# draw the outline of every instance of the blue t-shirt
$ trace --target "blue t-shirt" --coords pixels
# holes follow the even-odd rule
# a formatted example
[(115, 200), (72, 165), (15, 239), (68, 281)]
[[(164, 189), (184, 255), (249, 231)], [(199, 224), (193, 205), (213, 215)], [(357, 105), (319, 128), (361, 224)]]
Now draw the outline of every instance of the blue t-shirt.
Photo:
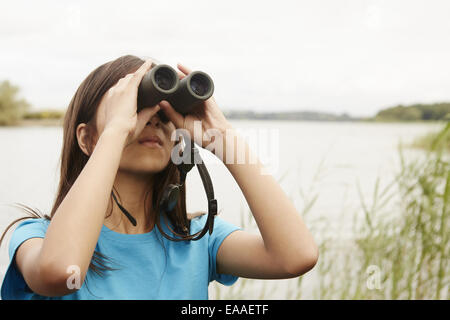
[[(171, 241), (162, 236), (156, 225), (149, 233), (137, 234), (124, 234), (113, 231), (103, 225), (95, 250), (109, 258), (106, 264), (116, 270), (104, 271), (103, 276), (99, 276), (89, 269), (86, 276), (86, 280), (77, 292), (59, 297), (47, 297), (39, 295), (31, 291), (26, 284), (14, 261), (16, 250), (25, 240), (32, 238), (44, 238), (50, 221), (43, 219), (30, 219), (23, 222), (16, 228), (12, 235), (9, 246), (10, 263), (2, 283), (1, 292), (2, 299), (66, 299), (70, 300), (87, 299), (191, 299), (208, 300), (208, 286), (211, 281), (215, 280), (225, 285), (233, 285), (239, 277), (232, 275), (220, 274), (216, 273), (216, 257), (218, 249), (224, 239), (232, 232), (240, 228), (216, 216), (212, 235), (208, 232), (198, 241)], [(207, 214), (191, 219), (191, 234), (201, 230), (205, 225)], [(174, 235), (167, 228), (163, 219), (160, 225), (168, 235)], [(68, 277), (75, 271), (71, 270)]]

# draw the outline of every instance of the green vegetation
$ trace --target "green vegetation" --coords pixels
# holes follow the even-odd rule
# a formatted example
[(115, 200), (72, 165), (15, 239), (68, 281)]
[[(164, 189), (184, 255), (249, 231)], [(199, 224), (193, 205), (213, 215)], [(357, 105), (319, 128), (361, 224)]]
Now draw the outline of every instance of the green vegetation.
[(4, 81), (0, 83), (0, 126), (11, 125), (19, 124), (18, 123), (29, 108), (29, 104), (23, 99), (18, 99), (19, 88), (13, 85), (8, 81)]
[[(353, 226), (356, 239), (341, 251), (322, 251), (322, 269), (329, 272), (320, 276), (323, 290), (319, 290), (318, 297), (346, 299), (447, 299), (450, 285), (449, 255), (450, 251), (450, 163), (441, 147), (443, 138), (450, 134), (450, 122), (431, 142), (431, 147), (423, 156), (407, 161), (402, 148), (399, 149), (400, 169), (395, 179), (382, 188), (379, 178), (376, 182), (372, 200), (369, 204), (360, 193), (363, 215), (355, 220)], [(335, 268), (337, 259), (344, 262), (340, 268)], [(331, 247), (333, 243), (330, 239), (327, 244)]]
[(225, 111), (224, 114), (228, 119), (241, 119), (264, 120), (288, 120), (295, 121), (299, 120), (308, 121), (354, 121), (359, 119), (352, 117), (345, 113), (338, 115), (329, 113), (309, 111), (296, 111), (274, 112), (264, 113), (246, 110), (242, 111)]
[(450, 121), (450, 103), (437, 103), (433, 104), (416, 104), (408, 106), (399, 105), (379, 111), (374, 117), (364, 118), (359, 118), (353, 117), (345, 113), (339, 115), (330, 113), (307, 111), (293, 111), (261, 113), (246, 110), (242, 111), (230, 111), (224, 112), (225, 116), (230, 119), (244, 119), (267, 120), (292, 120), (315, 121), (375, 121), (386, 122), (390, 121), (394, 122), (403, 121)]
[(60, 125), (62, 121), (65, 111), (61, 110), (53, 110), (51, 109), (34, 111), (30, 109), (30, 104), (23, 99), (18, 99), (18, 94), (20, 90), (18, 86), (14, 86), (8, 81), (0, 82), (0, 126), (31, 125), (37, 124), (40, 125)]
[[(444, 137), (450, 135), (450, 122), (430, 143), (431, 148), (420, 157), (407, 161), (402, 148), (399, 149), (400, 167), (398, 175), (383, 188), (377, 178), (371, 203), (366, 202), (360, 191), (360, 197), (364, 216), (355, 221), (353, 226), (356, 239), (342, 252), (325, 251), (322, 256), (325, 267), (329, 272), (321, 277), (323, 290), (319, 292), (319, 297), (325, 297), (347, 299), (447, 299), (450, 285), (449, 255), (450, 251), (450, 164), (442, 146)], [(342, 268), (335, 268), (334, 262), (339, 258), (344, 262)]]
[[(283, 292), (284, 297), (276, 296), (277, 299), (435, 299), (448, 299), (450, 291), (450, 165), (449, 157), (440, 146), (444, 137), (450, 134), (450, 123), (430, 142), (431, 148), (417, 157), (406, 159), (403, 147), (399, 148), (400, 167), (395, 178), (383, 186), (380, 177), (376, 180), (370, 202), (365, 198), (359, 186), (361, 210), (356, 213), (352, 222), (353, 236), (349, 238), (339, 234), (328, 236), (331, 225), (326, 219), (312, 220), (308, 213), (320, 195), (320, 187), (318, 181), (322, 170), (320, 166), (308, 193), (300, 192), (304, 207), (299, 210), (318, 241), (320, 254), (318, 263), (312, 271), (304, 276), (283, 282), (270, 283), (262, 280), (240, 279), (237, 285), (230, 287), (215, 287), (216, 299), (274, 299), (273, 293)], [(255, 224), (248, 209), (240, 224), (245, 230)]]
[[(228, 119), (272, 120), (309, 121), (431, 121), (450, 121), (450, 103), (437, 103), (435, 104), (417, 104), (406, 106), (401, 105), (385, 109), (378, 112), (375, 117), (365, 118), (359, 118), (353, 117), (346, 113), (338, 114), (310, 111), (284, 111), (263, 113), (247, 110), (239, 111), (231, 110), (223, 112)], [(29, 111), (29, 105), (25, 100), (16, 98), (20, 88), (11, 84), (7, 81), (0, 82), (0, 125), (18, 125), (23, 120), (27, 120), (23, 123), (35, 123), (38, 121), (45, 120), (49, 123), (61, 123), (53, 120), (62, 120), (65, 111), (48, 109), (49, 110)]]
[[(432, 132), (418, 138), (412, 143), (412, 147), (417, 148), (428, 150), (433, 150), (450, 152), (450, 130), (444, 130), (437, 132)], [(446, 125), (449, 126), (450, 122)]]
[[(345, 298), (367, 299), (444, 299), (448, 297), (450, 281), (449, 259), (450, 247), (450, 163), (443, 152), (438, 146), (442, 144), (442, 138), (450, 133), (450, 123), (436, 137), (432, 142), (432, 147), (423, 158), (417, 158), (411, 161), (405, 161), (404, 152), (400, 149), (401, 170), (394, 181), (380, 191), (378, 180), (375, 186), (374, 199), (370, 206), (361, 196), (365, 221), (356, 229), (359, 236), (355, 243), (356, 245), (353, 261), (347, 267), (352, 270), (356, 264), (360, 269), (355, 272), (353, 277), (345, 277), (348, 282), (358, 279), (358, 284), (346, 292)], [(380, 271), (380, 287), (374, 290), (368, 287), (363, 279), (368, 279), (367, 270), (371, 266), (377, 266)], [(393, 199), (398, 200), (395, 204), (398, 214), (392, 215), (392, 208), (386, 206)]]
[(46, 110), (42, 110), (30, 112), (26, 113), (23, 117), (23, 119), (31, 119), (35, 120), (50, 119), (60, 119), (64, 117), (65, 111), (61, 110), (55, 110), (50, 109)]
[(446, 121), (450, 121), (450, 103), (438, 103), (434, 104), (416, 104), (408, 106), (403, 106), (401, 105), (389, 108), (379, 111), (375, 117), (376, 122), (377, 121), (434, 121), (442, 120)]

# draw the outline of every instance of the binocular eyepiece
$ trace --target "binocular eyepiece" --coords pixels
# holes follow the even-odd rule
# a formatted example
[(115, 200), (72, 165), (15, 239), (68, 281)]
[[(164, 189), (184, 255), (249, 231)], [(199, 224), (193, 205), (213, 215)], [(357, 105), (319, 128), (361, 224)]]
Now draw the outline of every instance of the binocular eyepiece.
[[(189, 113), (196, 107), (199, 102), (204, 101), (212, 96), (214, 89), (214, 85), (212, 80), (209, 75), (201, 71), (193, 71), (180, 80), (176, 71), (168, 65), (164, 64), (154, 65), (144, 76), (139, 86), (138, 91), (137, 112), (146, 107), (150, 107), (154, 106), (163, 100), (168, 101), (177, 112), (184, 115)], [(163, 122), (167, 122), (168, 120), (163, 111), (159, 111), (158, 115)]]

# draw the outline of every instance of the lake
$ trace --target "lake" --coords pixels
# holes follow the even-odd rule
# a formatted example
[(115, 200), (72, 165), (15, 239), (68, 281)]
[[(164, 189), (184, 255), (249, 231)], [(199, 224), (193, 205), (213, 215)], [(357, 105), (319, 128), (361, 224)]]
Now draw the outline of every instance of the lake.
[[(361, 203), (358, 185), (365, 200), (370, 202), (377, 177), (382, 187), (392, 180), (399, 167), (398, 149), (399, 143), (407, 145), (418, 136), (442, 128), (440, 124), (415, 123), (311, 122), (265, 121), (230, 121), (243, 134), (253, 135), (257, 138), (249, 141), (250, 147), (256, 151), (300, 211), (317, 195), (317, 199), (307, 214), (309, 219), (325, 219), (329, 226), (328, 235), (314, 235), (318, 237), (336, 234), (351, 237), (350, 225), (352, 216), (361, 212)], [(62, 139), (62, 127), (9, 127), (0, 129), (1, 170), (0, 199), (0, 231), (4, 229), (13, 218), (21, 216), (21, 212), (7, 205), (19, 202), (48, 213), (51, 209), (58, 183), (59, 173), (58, 161), (60, 156)], [(224, 165), (205, 149), (201, 152), (212, 179), (221, 217), (241, 227), (245, 223), (249, 231), (255, 232), (255, 226), (247, 225), (248, 206), (237, 184)], [(200, 177), (195, 169), (187, 178), (187, 207), (189, 212), (206, 209), (206, 199)], [(286, 283), (290, 280), (274, 281), (249, 280), (255, 283), (253, 288), (247, 284), (242, 290), (248, 299), (257, 298), (257, 285), (264, 283)], [(217, 288), (216, 284), (210, 284), (210, 298), (223, 297), (243, 283), (241, 278), (232, 288)], [(0, 251), (0, 279), (3, 278), (8, 259), (7, 246), (3, 245)], [(270, 299), (284, 299), (287, 285), (280, 285), (280, 290), (271, 292)], [(411, 158), (421, 150), (408, 150), (406, 154)]]

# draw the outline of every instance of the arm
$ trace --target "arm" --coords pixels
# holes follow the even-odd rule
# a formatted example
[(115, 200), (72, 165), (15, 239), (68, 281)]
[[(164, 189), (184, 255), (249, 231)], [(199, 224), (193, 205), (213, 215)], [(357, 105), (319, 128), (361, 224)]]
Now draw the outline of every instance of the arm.
[(235, 179), (243, 193), (248, 203), (261, 235), (255, 235), (239, 230), (232, 233), (222, 242), (217, 255), (217, 272), (236, 275), (249, 278), (285, 278), (298, 276), (307, 272), (315, 265), (318, 258), (318, 250), (314, 240), (293, 204), (288, 198), (279, 185), (271, 175), (262, 175), (261, 171), (263, 167), (258, 158), (255, 164), (248, 163), (251, 151), (244, 139), (231, 129), (231, 142), (224, 139), (225, 148), (231, 143), (236, 157), (238, 145), (243, 145), (245, 154), (245, 163), (239, 165), (235, 159), (226, 159), (226, 166)]
[[(71, 290), (67, 288), (66, 282), (71, 273), (67, 272), (69, 266), (78, 266), (80, 271), (80, 283), (83, 283), (97, 243), (105, 217), (109, 199), (124, 147), (136, 139), (150, 118), (159, 110), (159, 106), (144, 109), (137, 115), (137, 88), (143, 76), (151, 68), (151, 60), (147, 60), (136, 72), (129, 74), (121, 79), (105, 93), (96, 112), (96, 127), (99, 137), (94, 149), (89, 159), (52, 218), (44, 239), (33, 238), (26, 241), (17, 249), (15, 259), (16, 264), (30, 289), (39, 294), (47, 296), (59, 296), (71, 293), (77, 289)], [(88, 154), (84, 140), (86, 131), (84, 123), (77, 126), (77, 137), (80, 147), (84, 153)]]
[[(225, 164), (237, 182), (247, 201), (260, 231), (261, 235), (255, 235), (239, 230), (232, 233), (226, 237), (219, 248), (216, 260), (218, 273), (232, 274), (250, 278), (286, 278), (298, 276), (308, 271), (316, 264), (318, 257), (318, 249), (312, 237), (296, 209), (292, 203), (271, 175), (260, 175), (262, 164), (258, 160), (256, 164), (249, 163), (250, 150), (245, 140), (238, 136), (217, 105), (213, 96), (202, 103), (196, 111), (184, 116), (179, 113), (166, 101), (161, 101), (160, 107), (177, 128), (188, 130), (195, 142), (205, 148), (211, 142), (204, 133), (214, 128), (216, 137), (222, 143), (224, 154), (231, 143), (227, 136), (227, 132), (232, 132), (232, 139), (240, 140), (245, 146), (246, 160), (244, 164)], [(181, 79), (191, 72), (186, 66), (178, 63), (179, 75)], [(229, 159), (224, 157), (218, 149), (213, 151), (222, 161), (236, 163), (235, 159)], [(202, 133), (196, 134), (195, 125), (198, 121), (201, 125)], [(233, 143), (235, 150), (234, 155), (237, 155), (237, 143)]]
[(16, 255), (16, 263), (28, 286), (35, 292), (47, 296), (63, 295), (73, 292), (66, 287), (66, 281), (69, 275), (66, 270), (69, 265), (76, 265), (80, 267), (82, 283), (88, 269), (103, 223), (111, 191), (122, 153), (121, 143), (125, 143), (126, 135), (114, 130), (105, 130), (100, 137), (92, 155), (59, 207), (51, 221), (44, 239), (33, 238), (26, 241), (18, 248)]

